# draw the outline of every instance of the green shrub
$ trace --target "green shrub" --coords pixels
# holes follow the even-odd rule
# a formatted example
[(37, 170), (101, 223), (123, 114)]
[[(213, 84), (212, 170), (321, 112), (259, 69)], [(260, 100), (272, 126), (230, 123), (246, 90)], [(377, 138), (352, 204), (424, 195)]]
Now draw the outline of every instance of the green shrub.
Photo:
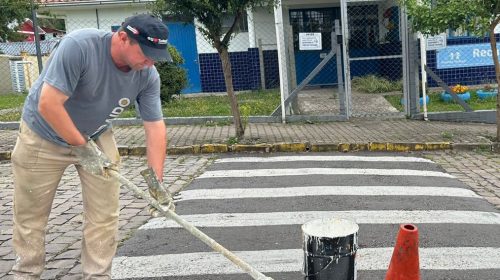
[(391, 81), (385, 78), (372, 75), (366, 75), (368, 76), (356, 77), (352, 79), (352, 88), (358, 91), (368, 93), (381, 93), (397, 91), (403, 91), (402, 80), (396, 81)]
[(187, 86), (187, 77), (186, 70), (179, 66), (184, 63), (184, 59), (174, 46), (169, 45), (168, 49), (171, 55), (173, 62), (160, 62), (155, 64), (160, 76), (161, 84), (161, 97), (162, 103), (167, 103), (171, 101), (174, 95), (179, 95), (183, 89)]

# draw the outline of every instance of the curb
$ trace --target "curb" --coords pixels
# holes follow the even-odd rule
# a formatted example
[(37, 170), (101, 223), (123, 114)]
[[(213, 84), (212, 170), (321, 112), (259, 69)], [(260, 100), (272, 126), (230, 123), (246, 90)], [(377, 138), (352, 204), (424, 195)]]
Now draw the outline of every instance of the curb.
[[(465, 151), (479, 150), (488, 151), (500, 151), (500, 143), (461, 143), (439, 142), (380, 142), (358, 143), (321, 143), (313, 144), (306, 142), (285, 143), (263, 144), (235, 144), (231, 145), (225, 144), (206, 144), (175, 147), (171, 147), (167, 148), (167, 153), (173, 155), (196, 154), (223, 153), (261, 153), (284, 152), (356, 152), (360, 151), (383, 152), (399, 152), (422, 151), (450, 150)], [(124, 146), (119, 148), (120, 155), (145, 155), (146, 151), (145, 147), (128, 147)]]
[[(379, 142), (357, 143), (320, 143), (312, 144), (308, 142), (298, 143), (251, 144), (235, 144), (231, 145), (223, 144), (207, 144), (173, 147), (167, 147), (167, 154), (174, 155), (199, 154), (203, 154), (226, 153), (230, 152), (235, 153), (262, 153), (285, 152), (355, 152), (361, 151), (380, 152), (399, 152), (422, 151), (454, 150), (459, 151), (471, 151), (478, 150), (485, 151), (500, 152), (500, 143), (461, 143), (439, 142)], [(146, 155), (146, 146), (118, 146), (118, 150), (121, 156), (142, 156)], [(0, 160), (11, 160), (11, 151), (0, 151)]]

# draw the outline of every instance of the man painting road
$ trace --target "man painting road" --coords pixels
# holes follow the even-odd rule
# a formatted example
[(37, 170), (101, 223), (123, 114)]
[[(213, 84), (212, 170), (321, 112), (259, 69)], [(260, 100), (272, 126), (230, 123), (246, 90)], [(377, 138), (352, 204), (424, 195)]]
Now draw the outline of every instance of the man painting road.
[(82, 187), (83, 209), (82, 269), (84, 279), (110, 279), (111, 263), (116, 251), (119, 208), (119, 184), (117, 178), (90, 171), (84, 163), (92, 160), (91, 154), (102, 151), (110, 162), (106, 167), (99, 161), (94, 161), (94, 166), (98, 169), (110, 168), (117, 169), (120, 159), (109, 121), (118, 115), (129, 105), (136, 100), (143, 120), (146, 135), (148, 164), (162, 181), (166, 146), (166, 129), (161, 111), (159, 74), (153, 64), (157, 61), (172, 60), (167, 50), (168, 29), (160, 20), (146, 14), (129, 17), (117, 32), (113, 33), (92, 29), (82, 29), (66, 35), (52, 55), (40, 76), (31, 89), (25, 104), (18, 139), (12, 155), (14, 182), (14, 214), (13, 245), (17, 258), (13, 270), (15, 279), (39, 279), (45, 265), (45, 231), (52, 204), (58, 184), (67, 166), (74, 164), (80, 177)]

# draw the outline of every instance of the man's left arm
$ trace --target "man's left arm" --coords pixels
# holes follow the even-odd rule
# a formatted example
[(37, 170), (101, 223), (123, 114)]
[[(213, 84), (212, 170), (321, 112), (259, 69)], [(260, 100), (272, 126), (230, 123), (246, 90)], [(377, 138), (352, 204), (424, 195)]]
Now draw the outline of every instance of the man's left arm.
[(163, 119), (158, 121), (144, 121), (144, 126), (146, 138), (148, 164), (155, 172), (159, 181), (162, 182), (163, 180), (163, 171), (166, 154), (167, 141), (166, 134), (166, 127)]

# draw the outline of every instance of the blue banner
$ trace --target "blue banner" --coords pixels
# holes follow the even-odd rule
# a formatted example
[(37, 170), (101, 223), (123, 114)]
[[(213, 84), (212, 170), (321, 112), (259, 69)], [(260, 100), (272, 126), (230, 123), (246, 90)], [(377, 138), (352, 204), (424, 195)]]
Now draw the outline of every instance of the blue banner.
[(483, 44), (477, 44), (459, 45), (449, 46), (445, 48), (437, 50), (437, 69), (447, 69), (464, 67), (468, 67), (489, 66), (494, 65), (492, 55), (491, 45), (488, 42)]

